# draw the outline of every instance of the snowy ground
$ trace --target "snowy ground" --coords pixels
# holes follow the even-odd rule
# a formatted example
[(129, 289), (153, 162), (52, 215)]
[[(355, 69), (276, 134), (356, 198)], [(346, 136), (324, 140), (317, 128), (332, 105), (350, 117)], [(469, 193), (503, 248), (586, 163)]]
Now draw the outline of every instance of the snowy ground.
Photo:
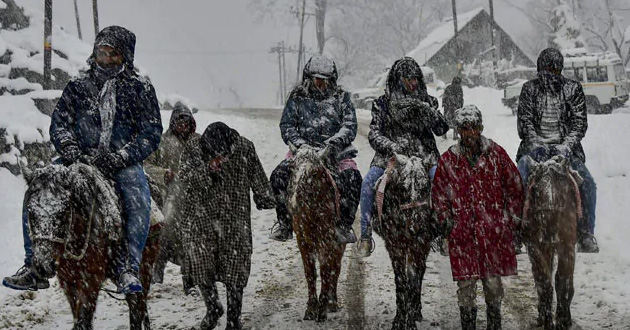
[[(395, 313), (393, 273), (382, 241), (376, 237), (376, 250), (372, 256), (362, 260), (354, 254), (353, 246), (347, 247), (340, 279), (339, 294), (343, 310), (329, 315), (329, 320), (322, 324), (301, 320), (306, 304), (306, 289), (300, 257), (294, 240), (284, 243), (272, 242), (266, 237), (275, 217), (274, 211), (252, 212), (252, 228), (254, 235), (254, 249), (252, 273), (244, 296), (243, 321), (246, 329), (389, 329)], [(598, 219), (596, 233), (602, 252), (592, 255), (578, 254), (575, 272), (575, 295), (572, 306), (575, 329), (630, 329), (630, 285), (627, 281), (630, 268), (629, 242), (630, 232), (625, 216), (630, 213), (630, 143), (626, 133), (630, 123), (630, 109), (624, 108), (610, 115), (590, 116), (588, 133), (584, 141), (589, 167), (598, 185)], [(0, 329), (71, 329), (72, 319), (68, 304), (54, 279), (52, 289), (26, 293), (0, 288)], [(211, 121), (222, 120), (253, 140), (268, 175), (285, 154), (286, 148), (281, 140), (278, 127), (279, 110), (209, 111), (196, 114), (200, 132)], [(199, 325), (206, 310), (200, 298), (183, 295), (178, 268), (169, 264), (164, 284), (153, 286), (149, 301), (152, 323), (156, 329), (190, 329)], [(456, 300), (456, 284), (451, 280), (449, 259), (433, 252), (429, 257), (427, 274), (423, 288), (424, 320), (418, 324), (418, 329), (459, 329), (459, 313)], [(0, 168), (0, 276), (9, 276), (21, 266), (23, 256), (20, 217), (21, 200), (25, 187), (23, 179), (12, 177), (7, 170)], [(500, 102), (502, 91), (478, 88), (464, 90), (466, 102), (476, 104), (484, 114), (485, 134), (503, 146), (514, 157), (518, 145), (515, 118)], [(504, 329), (530, 329), (536, 312), (534, 287), (527, 255), (519, 255), (519, 275), (505, 279), (506, 296), (503, 309)], [(95, 323), (96, 329), (123, 329), (128, 327), (127, 306), (102, 294), (99, 301)], [(360, 133), (356, 143), (360, 151), (358, 162), (360, 170), (365, 174), (373, 154), (366, 140), (369, 111), (359, 109)], [(478, 329), (485, 328), (485, 312), (481, 293), (477, 300), (480, 307)], [(437, 138), (441, 151), (445, 150), (452, 141)], [(224, 316), (217, 328), (225, 328)], [(163, 112), (165, 123), (170, 113)]]

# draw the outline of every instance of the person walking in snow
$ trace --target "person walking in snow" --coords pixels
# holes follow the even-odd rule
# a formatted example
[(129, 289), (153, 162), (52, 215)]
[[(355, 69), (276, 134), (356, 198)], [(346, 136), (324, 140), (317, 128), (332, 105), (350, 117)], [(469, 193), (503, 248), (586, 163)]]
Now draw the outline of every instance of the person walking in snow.
[(275, 199), (269, 182), (258, 157), (253, 143), (222, 122), (216, 122), (209, 125), (200, 137), (192, 137), (182, 152), (178, 175), (184, 200), (177, 204), (175, 212), (181, 214), (179, 227), (184, 253), (182, 268), (182, 276), (191, 278), (194, 285), (199, 286), (208, 311), (201, 324), (201, 330), (213, 329), (224, 312), (218, 296), (216, 282), (225, 283), (227, 294), (227, 329), (241, 329), (241, 314), (243, 291), (248, 281), (251, 265), (252, 245), (250, 189), (253, 193), (253, 199), (258, 209), (274, 209)]
[(519, 136), (521, 140), (517, 155), (518, 168), (526, 186), (532, 160), (539, 162), (545, 161), (556, 155), (561, 155), (569, 159), (573, 170), (577, 171), (584, 180), (579, 187), (582, 203), (584, 217), (578, 221), (578, 252), (593, 253), (599, 252), (599, 248), (594, 235), (596, 216), (596, 184), (585, 163), (585, 155), (581, 142), (586, 132), (588, 126), (584, 92), (580, 83), (569, 79), (562, 76), (563, 62), (563, 55), (557, 50), (549, 47), (541, 52), (537, 60), (538, 77), (525, 83), (521, 91), (517, 115), (517, 127)]
[[(162, 136), (159, 148), (144, 161), (144, 168), (151, 182), (155, 183), (159, 189), (160, 196), (151, 196), (156, 200), (162, 200), (164, 205), (159, 205), (165, 217), (165, 222), (160, 240), (160, 252), (154, 265), (152, 281), (156, 283), (163, 283), (164, 269), (168, 261), (171, 260), (181, 265), (180, 257), (181, 253), (181, 241), (178, 235), (178, 224), (179, 220), (172, 211), (174, 208), (173, 203), (181, 202), (180, 195), (176, 178), (180, 161), (181, 154), (187, 142), (192, 138), (200, 136), (196, 131), (196, 122), (190, 109), (181, 102), (176, 102), (170, 118), (168, 130)], [(186, 283), (184, 287), (191, 287)]]
[(513, 242), (515, 231), (520, 222), (524, 199), (524, 192), (518, 170), (504, 149), (494, 142), (482, 136), (483, 126), (481, 113), (475, 105), (467, 105), (456, 112), (455, 123), (461, 138), (459, 143), (452, 146), (440, 157), (432, 188), (432, 201), (434, 210), (443, 230), (443, 234), (449, 241), (449, 252), (453, 278), (457, 283), (458, 288), (457, 293), (460, 311), (462, 330), (476, 330), (476, 284), (479, 279), (482, 283), (487, 307), (487, 329), (492, 330), (501, 329), (501, 303), (504, 292), (500, 276), (517, 275), (517, 265), (515, 249)]
[[(444, 93), (442, 97), (442, 103), (445, 117), (450, 129), (453, 129), (453, 139), (456, 140), (457, 138), (456, 126), (454, 122), (455, 118), (455, 111), (463, 107), (464, 103), (463, 92), (461, 84), (461, 79), (458, 75), (452, 78), (452, 83), (446, 87)], [(446, 140), (446, 133), (444, 137)]]
[[(361, 176), (354, 161), (357, 151), (352, 144), (357, 134), (357, 122), (355, 110), (350, 100), (350, 94), (337, 85), (337, 70), (334, 61), (320, 55), (315, 55), (304, 66), (302, 84), (294, 88), (286, 103), (280, 123), (280, 128), (283, 140), (291, 148), (299, 148), (305, 145), (324, 149), (330, 156), (331, 162), (338, 170), (335, 180), (341, 197), (340, 210), (341, 216), (337, 223), (336, 233), (339, 244), (356, 243), (356, 235), (350, 230), (355, 218), (360, 194)], [(287, 185), (290, 177), (289, 160), (293, 155), (289, 155), (273, 171), (270, 179), (278, 204), (276, 208), (277, 221), (269, 238), (279, 241), (285, 241), (292, 238), (292, 220), (286, 204)]]
[(434, 135), (444, 135), (448, 130), (448, 126), (442, 114), (437, 110), (438, 102), (436, 98), (428, 94), (421, 69), (415, 60), (409, 57), (405, 57), (394, 62), (387, 78), (385, 94), (380, 97), (373, 103), (370, 130), (368, 137), (369, 142), (375, 153), (369, 169), (363, 180), (360, 197), (361, 241), (359, 247), (366, 257), (372, 249), (372, 233), (371, 224), (372, 208), (375, 194), (374, 187), (377, 179), (383, 175), (389, 158), (395, 153), (423, 158), (430, 165), (429, 172), (433, 176), (439, 155)]
[[(141, 164), (159, 145), (162, 127), (158, 101), (153, 87), (149, 81), (135, 73), (133, 64), (136, 38), (132, 32), (120, 26), (111, 26), (103, 29), (96, 37), (93, 52), (88, 60), (89, 70), (67, 84), (51, 118), (50, 136), (56, 150), (61, 156), (57, 161), (66, 165), (79, 161), (91, 164), (115, 181), (115, 187), (121, 198), (125, 219), (125, 239), (128, 251), (118, 269), (118, 291), (125, 293), (142, 292), (142, 287), (138, 275), (143, 249), (149, 232), (150, 212), (150, 196), (148, 183)], [(3, 285), (18, 290), (35, 290), (49, 287), (48, 280), (37, 274), (31, 266), (33, 255), (28, 229), (27, 213), (24, 209), (23, 216), (24, 249), (26, 253), (25, 264), (15, 275), (4, 278)]]

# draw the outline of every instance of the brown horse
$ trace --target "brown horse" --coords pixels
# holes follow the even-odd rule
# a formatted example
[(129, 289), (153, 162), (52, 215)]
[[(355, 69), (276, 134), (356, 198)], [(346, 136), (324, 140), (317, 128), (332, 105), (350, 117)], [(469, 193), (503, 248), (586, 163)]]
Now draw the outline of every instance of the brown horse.
[[(337, 287), (345, 245), (338, 245), (335, 234), (335, 224), (340, 215), (339, 210), (340, 200), (338, 190), (330, 170), (326, 167), (321, 154), (315, 149), (304, 146), (299, 149), (291, 163), (291, 175), (289, 183), (289, 198), (288, 207), (292, 218), (298, 246), (301, 254), (308, 288), (308, 301), (304, 319), (309, 320), (324, 321), (327, 317), (327, 312), (338, 312)], [(316, 282), (317, 278), (316, 265), (317, 260), (320, 265), (321, 288), (319, 298), (317, 297)]]
[(536, 163), (532, 161), (531, 171), (528, 182), (523, 220), (523, 237), (526, 244), (538, 295), (538, 325), (547, 330), (554, 329), (552, 314), (553, 288), (552, 279), (554, 253), (557, 254), (558, 264), (555, 279), (555, 286), (557, 303), (556, 314), (557, 329), (568, 329), (572, 325), (570, 307), (574, 292), (573, 281), (575, 258), (576, 232), (577, 223), (581, 210), (580, 194), (578, 188), (582, 180), (577, 173), (570, 169), (568, 159), (557, 156), (543, 163)]
[[(33, 263), (37, 272), (44, 276), (51, 277), (56, 273), (60, 284), (70, 304), (75, 322), (72, 330), (91, 330), (98, 297), (101, 286), (107, 278), (115, 280), (116, 257), (121, 251), (121, 239), (123, 234), (121, 216), (116, 193), (99, 172), (88, 165), (76, 164), (69, 167), (58, 165), (52, 165), (38, 170), (29, 177), (29, 185), (25, 198), (34, 254)], [(140, 277), (144, 289), (143, 293), (126, 295), (130, 313), (130, 328), (134, 330), (150, 329), (146, 300), (149, 289), (152, 265), (159, 250), (159, 228), (152, 228), (143, 253)]]
[(422, 312), (421, 295), (422, 283), (426, 268), (426, 261), (435, 231), (435, 222), (432, 216), (430, 201), (431, 183), (425, 166), (420, 158), (395, 155), (390, 160), (384, 174), (377, 183), (377, 187), (373, 225), (374, 231), (383, 238), (392, 263), (396, 288), (396, 301), (397, 309), (392, 329), (416, 329), (415, 321), (422, 321)]

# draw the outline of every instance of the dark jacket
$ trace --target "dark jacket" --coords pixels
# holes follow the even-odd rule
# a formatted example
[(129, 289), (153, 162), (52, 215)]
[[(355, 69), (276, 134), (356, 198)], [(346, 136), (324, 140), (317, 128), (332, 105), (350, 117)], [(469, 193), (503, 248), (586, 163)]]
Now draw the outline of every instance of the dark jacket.
[[(116, 152), (120, 154), (126, 167), (140, 163), (158, 147), (162, 131), (162, 127), (158, 101), (151, 82), (133, 72), (133, 51), (135, 47), (135, 36), (128, 30), (118, 27), (108, 27), (99, 33), (95, 44), (105, 38), (112, 44), (114, 39), (122, 49), (126, 68), (115, 77), (116, 105), (109, 148), (109, 152)], [(64, 90), (51, 118), (50, 135), (56, 150), (63, 156), (76, 145), (85, 155), (96, 155), (101, 133), (101, 121), (99, 109), (99, 94), (104, 82), (98, 80), (93, 54), (88, 61), (91, 67), (88, 71), (70, 81)]]
[(395, 85), (399, 79), (397, 69), (400, 66), (395, 63), (392, 67), (388, 76), (386, 93), (375, 101), (372, 108), (372, 118), (368, 137), (370, 145), (376, 152), (372, 161), (371, 166), (385, 167), (389, 158), (395, 151), (410, 156), (416, 156), (424, 159), (427, 164), (436, 165), (439, 157), (439, 153), (433, 134), (442, 135), (446, 133), (449, 128), (443, 116), (437, 111), (438, 103), (436, 98), (427, 94), (425, 84), (421, 83), (418, 89), (423, 89), (418, 97), (409, 99), (416, 102), (409, 107), (395, 111), (392, 105), (391, 95), (399, 88)]
[(462, 108), (464, 103), (462, 85), (458, 83), (453, 83), (447, 86), (442, 97), (442, 103), (446, 119), (451, 126), (454, 127), (455, 110)]
[(332, 85), (326, 95), (322, 94), (313, 90), (307, 64), (304, 71), (304, 81), (292, 91), (286, 103), (279, 126), (283, 140), (286, 144), (290, 143), (297, 147), (306, 144), (316, 147), (323, 147), (327, 144), (333, 145), (338, 153), (339, 152), (350, 147), (357, 135), (357, 122), (355, 110), (351, 102), (349, 93), (345, 91), (336, 85), (336, 76), (330, 79)]
[(253, 191), (253, 200), (259, 209), (269, 209), (275, 207), (275, 200), (269, 182), (258, 157), (253, 143), (242, 136), (238, 136), (232, 146), (228, 161), (222, 164), (219, 174), (209, 171), (201, 141), (203, 137), (193, 137), (183, 150), (179, 173), (184, 200), (176, 205), (179, 214), (181, 235), (186, 257), (182, 266), (182, 274), (191, 276), (196, 284), (208, 284), (217, 281), (242, 288), (246, 286), (250, 274), (252, 249), (251, 212), (250, 191)]
[[(568, 145), (573, 151), (573, 156), (585, 163), (585, 155), (580, 141), (584, 136), (588, 126), (584, 92), (580, 83), (561, 76), (557, 76), (558, 84), (560, 88), (560, 96), (564, 102), (564, 106), (559, 115), (559, 121), (561, 133), (564, 143)], [(540, 139), (540, 125), (545, 103), (543, 94), (548, 92), (547, 83), (546, 85), (540, 77), (529, 81), (524, 84), (519, 98), (519, 103), (517, 117), (517, 127), (519, 136), (522, 140), (517, 153), (516, 159), (517, 161), (524, 155), (530, 153), (535, 146), (541, 144)]]

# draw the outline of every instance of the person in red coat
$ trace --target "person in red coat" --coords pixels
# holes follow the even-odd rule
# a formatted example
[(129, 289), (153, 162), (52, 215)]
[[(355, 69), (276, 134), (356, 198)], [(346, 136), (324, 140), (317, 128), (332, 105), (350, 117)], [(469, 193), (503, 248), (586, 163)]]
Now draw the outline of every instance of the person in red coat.
[(503, 292), (501, 276), (517, 275), (517, 265), (515, 249), (513, 242), (516, 228), (519, 223), (524, 199), (524, 190), (518, 170), (504, 149), (493, 141), (481, 135), (483, 128), (481, 111), (474, 105), (467, 105), (456, 112), (455, 123), (462, 140), (442, 155), (438, 163), (432, 189), (432, 202), (444, 235), (449, 241), (449, 252), (453, 278), (458, 284), (458, 301), (463, 329), (475, 329), (477, 309), (475, 302), (476, 284), (478, 280), (482, 281), (487, 309), (488, 329), (501, 329), (500, 309)]

